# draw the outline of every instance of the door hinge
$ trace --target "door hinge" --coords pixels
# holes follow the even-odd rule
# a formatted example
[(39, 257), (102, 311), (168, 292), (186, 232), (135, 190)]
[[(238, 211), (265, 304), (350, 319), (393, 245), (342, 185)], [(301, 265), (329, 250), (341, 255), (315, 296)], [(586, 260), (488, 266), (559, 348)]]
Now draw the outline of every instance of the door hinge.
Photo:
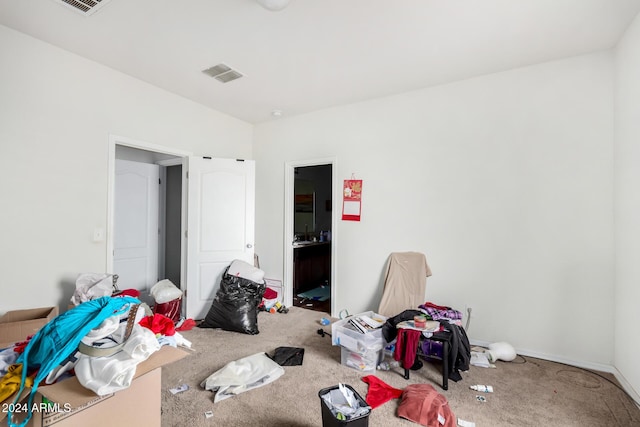
[(188, 230), (185, 230), (184, 235), (185, 238), (188, 238)]
[(189, 179), (189, 171), (186, 171), (186, 179)]
[(161, 184), (161, 180), (159, 177), (158, 182), (160, 186)]

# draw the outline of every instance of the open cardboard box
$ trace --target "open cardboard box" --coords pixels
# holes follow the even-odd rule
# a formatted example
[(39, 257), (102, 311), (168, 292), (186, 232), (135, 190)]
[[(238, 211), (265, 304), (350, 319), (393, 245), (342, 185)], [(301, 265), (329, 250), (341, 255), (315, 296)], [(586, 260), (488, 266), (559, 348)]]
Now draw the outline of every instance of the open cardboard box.
[[(104, 396), (98, 396), (90, 390), (83, 387), (75, 377), (70, 378), (51, 385), (39, 387), (33, 402), (39, 407), (41, 403), (51, 401), (59, 410), (54, 412), (34, 411), (31, 419), (27, 426), (38, 426), (73, 427), (82, 425), (101, 426), (111, 426), (123, 423), (128, 425), (161, 426), (161, 367), (179, 360), (188, 355), (185, 351), (171, 347), (163, 346), (160, 350), (151, 355), (148, 359), (137, 366), (136, 373), (130, 387), (124, 390)], [(7, 414), (4, 410), (0, 415), (0, 426), (7, 426)], [(26, 417), (26, 413), (19, 413), (13, 419), (14, 424)], [(20, 401), (26, 402), (29, 396), (26, 391)], [(2, 405), (9, 404), (15, 401), (13, 397)]]
[(38, 308), (9, 311), (0, 317), (0, 349), (4, 346), (15, 342), (24, 341), (28, 336), (33, 335), (46, 324), (58, 315), (58, 307), (44, 307)]

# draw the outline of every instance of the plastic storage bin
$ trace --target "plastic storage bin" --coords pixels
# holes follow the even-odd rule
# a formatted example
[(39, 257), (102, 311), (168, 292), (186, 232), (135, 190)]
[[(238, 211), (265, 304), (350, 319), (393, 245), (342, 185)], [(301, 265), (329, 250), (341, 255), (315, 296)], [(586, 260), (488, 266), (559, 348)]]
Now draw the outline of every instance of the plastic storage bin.
[(381, 361), (383, 355), (381, 350), (369, 350), (362, 353), (352, 351), (344, 347), (341, 347), (341, 364), (362, 372), (368, 372), (375, 371), (377, 366)]
[[(318, 396), (320, 397), (322, 414), (322, 427), (338, 427), (342, 426), (357, 427), (368, 427), (368, 418), (371, 411), (370, 409), (366, 414), (347, 420), (340, 420), (335, 417), (327, 405), (322, 396), (332, 390), (338, 388), (338, 385), (319, 390)], [(368, 406), (365, 400), (348, 384), (343, 384), (352, 391), (362, 406)]]
[[(334, 322), (332, 325), (332, 345), (337, 346), (341, 346), (354, 352), (363, 353), (371, 351), (377, 351), (384, 348), (385, 342), (382, 333), (382, 328), (375, 329), (364, 334), (352, 329), (348, 326), (349, 318)], [(375, 315), (371, 310), (370, 311), (355, 315), (355, 317), (365, 315), (372, 317)]]

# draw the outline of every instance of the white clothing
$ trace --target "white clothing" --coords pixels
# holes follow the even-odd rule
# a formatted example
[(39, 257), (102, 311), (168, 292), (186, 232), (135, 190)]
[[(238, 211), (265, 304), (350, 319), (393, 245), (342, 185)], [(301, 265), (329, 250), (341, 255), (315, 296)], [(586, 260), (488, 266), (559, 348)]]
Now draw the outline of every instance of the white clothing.
[(160, 349), (160, 345), (152, 331), (137, 324), (133, 328), (129, 338), (120, 352), (108, 357), (94, 357), (79, 353), (79, 359), (75, 367), (75, 371), (79, 382), (86, 388), (90, 389), (100, 396), (119, 391), (130, 386), (138, 364), (148, 358), (151, 354)]
[(284, 369), (264, 353), (258, 353), (229, 363), (222, 368), (211, 375), (200, 384), (207, 390), (216, 391), (214, 402), (215, 403), (246, 391), (254, 389), (270, 383), (274, 381), (284, 374)]

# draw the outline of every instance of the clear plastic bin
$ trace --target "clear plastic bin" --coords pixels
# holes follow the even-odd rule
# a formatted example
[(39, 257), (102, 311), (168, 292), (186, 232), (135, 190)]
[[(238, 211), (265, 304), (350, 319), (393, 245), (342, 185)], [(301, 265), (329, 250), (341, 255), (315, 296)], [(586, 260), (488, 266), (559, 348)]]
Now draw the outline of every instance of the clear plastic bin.
[(377, 366), (382, 360), (383, 354), (381, 350), (369, 350), (362, 353), (352, 351), (344, 347), (341, 347), (341, 365), (349, 367), (362, 372), (371, 372), (376, 370)]
[[(355, 330), (348, 326), (350, 317), (334, 322), (332, 325), (332, 344), (335, 346), (341, 346), (353, 352), (363, 353), (371, 351), (378, 351), (384, 348), (386, 343), (382, 334), (382, 328), (378, 328), (367, 332), (363, 334)], [(368, 311), (351, 317), (356, 317), (364, 315), (371, 317), (383, 317), (376, 314), (372, 311)]]

